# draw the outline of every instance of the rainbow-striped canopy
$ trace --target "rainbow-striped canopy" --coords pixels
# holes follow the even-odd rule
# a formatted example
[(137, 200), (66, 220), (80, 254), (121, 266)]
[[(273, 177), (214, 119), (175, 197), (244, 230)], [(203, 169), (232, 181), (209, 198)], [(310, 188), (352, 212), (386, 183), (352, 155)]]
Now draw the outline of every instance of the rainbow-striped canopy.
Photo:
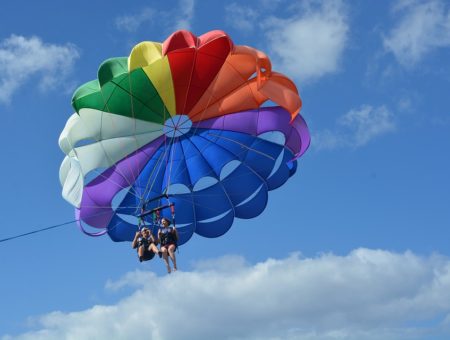
[[(308, 148), (310, 139), (306, 123), (299, 114), (301, 102), (296, 86), (286, 76), (272, 71), (270, 61), (265, 54), (251, 47), (235, 45), (224, 31), (211, 31), (199, 37), (183, 29), (174, 33), (164, 43), (142, 42), (133, 48), (129, 57), (107, 59), (100, 67), (97, 79), (83, 85), (74, 92), (72, 103), (76, 112), (68, 120), (58, 143), (66, 155), (60, 169), (60, 180), (63, 187), (62, 196), (76, 207), (76, 215), (83, 230), (90, 235), (108, 234), (115, 241), (131, 241), (136, 231), (141, 207), (152, 198), (167, 194), (171, 203), (175, 204), (177, 228), (180, 236), (179, 244), (185, 243), (195, 233), (207, 237), (217, 237), (224, 234), (232, 225), (234, 218), (252, 218), (264, 211), (268, 198), (268, 191), (279, 187), (296, 172), (297, 160)], [(166, 203), (167, 197), (148, 204), (147, 209)], [(98, 229), (94, 232), (86, 232), (86, 225)], [(170, 211), (162, 211), (163, 215), (170, 216)]]

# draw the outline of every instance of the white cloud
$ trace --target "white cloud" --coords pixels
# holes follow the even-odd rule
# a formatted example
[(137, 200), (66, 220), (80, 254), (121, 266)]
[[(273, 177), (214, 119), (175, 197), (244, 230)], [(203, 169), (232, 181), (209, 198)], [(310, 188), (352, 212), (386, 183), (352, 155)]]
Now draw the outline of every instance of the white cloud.
[(68, 74), (72, 71), (75, 60), (79, 58), (79, 52), (75, 45), (71, 44), (60, 45), (44, 43), (39, 37), (26, 37), (15, 35), (11, 35), (10, 37), (0, 42), (0, 102), (9, 103), (13, 95), (26, 83), (34, 79), (39, 89), (43, 91), (54, 88), (65, 80)]
[(394, 131), (396, 126), (393, 122), (393, 114), (384, 106), (374, 108), (368, 105), (364, 105), (359, 109), (350, 111), (342, 117), (340, 119), (338, 123), (353, 130), (354, 132), (353, 136), (354, 146), (361, 146), (367, 144), (372, 139), (384, 133)]
[[(195, 0), (179, 0), (178, 5), (170, 10), (164, 11), (159, 11), (152, 8), (143, 8), (137, 13), (124, 15), (120, 17), (116, 18), (115, 22), (117, 29), (132, 33), (136, 32), (145, 24), (151, 24), (165, 27), (167, 29), (172, 33), (172, 31), (182, 29), (191, 30), (191, 24), (194, 17), (195, 4)], [(171, 23), (169, 28), (166, 23)]]
[(381, 250), (358, 249), (345, 256), (323, 254), (314, 258), (301, 258), (297, 253), (280, 260), (270, 259), (254, 265), (247, 264), (244, 260), (235, 257), (218, 259), (219, 267), (215, 267), (212, 260), (190, 272), (181, 272), (161, 277), (149, 272), (136, 272), (128, 274), (117, 283), (109, 283), (108, 287), (116, 289), (128, 285), (138, 288), (129, 296), (110, 306), (95, 306), (87, 310), (69, 313), (55, 312), (42, 316), (39, 320), (39, 330), (21, 334), (15, 337), (6, 336), (2, 339), (124, 339), (136, 338), (157, 339), (385, 339), (435, 339), (450, 335), (448, 324), (450, 309), (450, 259), (438, 256), (422, 257), (409, 252), (400, 254)]
[(410, 67), (421, 61), (426, 55), (437, 48), (446, 47), (450, 47), (450, 11), (447, 3), (440, 1), (399, 1), (393, 10), (394, 17), (398, 23), (387, 35), (383, 40), (384, 46), (387, 51), (392, 52), (398, 61), (404, 66)]
[(304, 1), (292, 8), (291, 12), (296, 13), (291, 18), (283, 18), (271, 17), (266, 20), (265, 28), (271, 55), (275, 56), (274, 61), (277, 67), (288, 74), (304, 81), (313, 80), (337, 71), (345, 48), (347, 43), (349, 26), (345, 8), (340, 0), (322, 2), (312, 1)]
[(248, 34), (252, 33), (255, 27), (255, 23), (260, 15), (259, 8), (255, 8), (248, 6), (243, 6), (237, 3), (230, 3), (225, 8), (225, 16), (227, 24), (236, 29)]
[(191, 30), (191, 23), (193, 19), (194, 16), (195, 2), (194, 0), (180, 0), (179, 3), (179, 9), (180, 15), (176, 16), (174, 30), (181, 30), (179, 29)]
[(335, 149), (341, 147), (360, 147), (365, 145), (375, 138), (383, 134), (394, 131), (396, 128), (393, 115), (384, 105), (376, 108), (369, 105), (364, 105), (357, 109), (353, 109), (348, 112), (337, 120), (337, 126), (333, 131), (329, 130), (320, 131), (313, 135), (313, 144), (316, 149)]
[(116, 27), (120, 30), (131, 32), (135, 32), (144, 24), (153, 20), (157, 15), (156, 11), (151, 8), (143, 8), (139, 13), (132, 15), (125, 15), (118, 17), (115, 21)]

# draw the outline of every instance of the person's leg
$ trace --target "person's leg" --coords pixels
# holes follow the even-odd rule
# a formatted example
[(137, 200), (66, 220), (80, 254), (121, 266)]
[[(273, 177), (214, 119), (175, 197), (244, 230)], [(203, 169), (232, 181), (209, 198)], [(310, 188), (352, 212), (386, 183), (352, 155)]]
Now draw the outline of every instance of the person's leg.
[(144, 254), (145, 248), (143, 245), (139, 247), (138, 250), (138, 254), (140, 262), (142, 262)]
[(169, 274), (171, 271), (171, 270), (168, 258), (168, 252), (166, 247), (161, 247), (162, 255), (162, 257), (166, 265), (166, 267)]
[(169, 246), (168, 251), (170, 257), (173, 263), (174, 271), (178, 270), (177, 269), (177, 267), (175, 253), (176, 246), (172, 244), (172, 245)]
[(159, 255), (160, 258), (162, 254), (163, 253), (159, 250), (158, 249), (154, 243), (151, 243), (148, 248), (148, 250), (153, 252), (154, 253)]

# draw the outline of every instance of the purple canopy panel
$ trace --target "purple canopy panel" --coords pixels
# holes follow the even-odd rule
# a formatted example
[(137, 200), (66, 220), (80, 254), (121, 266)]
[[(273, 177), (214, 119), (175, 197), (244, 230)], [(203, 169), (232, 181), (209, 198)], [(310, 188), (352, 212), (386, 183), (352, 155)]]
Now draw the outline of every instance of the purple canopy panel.
[(128, 187), (134, 182), (145, 165), (162, 144), (164, 140), (163, 135), (120, 161), (100, 175), (90, 183), (84, 187), (83, 192), (82, 201), (79, 209), (78, 218), (84, 222), (96, 228), (105, 229), (108, 225), (115, 212), (111, 209), (111, 203), (115, 195), (121, 190)]
[(275, 131), (279, 131), (283, 133), (286, 140), (285, 145), (292, 151), (295, 156), (294, 160), (301, 156), (305, 152), (309, 145), (310, 141), (310, 136), (305, 122), (299, 114), (290, 124), (291, 117), (290, 113), (281, 107), (266, 107), (255, 110), (244, 111), (230, 114), (210, 119), (193, 124), (193, 127), (198, 128), (227, 130), (255, 135), (261, 134), (265, 132)]
[[(295, 157), (292, 159), (294, 160), (298, 158), (305, 153), (308, 148), (310, 144), (310, 140), (311, 140), (309, 131), (306, 123), (304, 119), (299, 114), (292, 123), (294, 129), (286, 144), (293, 150), (300, 150), (294, 153)], [(300, 141), (300, 145), (299, 149), (293, 145), (297, 142), (295, 141)], [(298, 136), (293, 136), (294, 134), (298, 134)]]

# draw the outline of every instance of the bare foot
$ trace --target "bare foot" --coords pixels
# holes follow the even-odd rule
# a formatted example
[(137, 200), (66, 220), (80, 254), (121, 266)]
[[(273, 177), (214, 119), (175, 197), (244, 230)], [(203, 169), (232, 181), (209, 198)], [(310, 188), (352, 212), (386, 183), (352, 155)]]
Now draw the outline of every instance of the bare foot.
[(173, 271), (177, 271), (177, 268), (175, 267), (174, 266)]

